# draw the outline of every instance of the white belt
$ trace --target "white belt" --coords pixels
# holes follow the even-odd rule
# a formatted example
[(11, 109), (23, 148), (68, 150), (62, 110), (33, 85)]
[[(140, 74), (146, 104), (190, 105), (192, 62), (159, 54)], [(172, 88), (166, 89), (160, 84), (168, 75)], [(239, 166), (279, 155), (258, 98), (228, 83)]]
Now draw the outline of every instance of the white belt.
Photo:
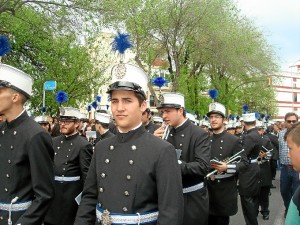
[(199, 190), (203, 188), (204, 187), (204, 183), (202, 182), (200, 183), (199, 183), (195, 185), (189, 187), (183, 188), (183, 194), (185, 194)]
[(27, 202), (12, 203), (14, 204), (8, 203), (4, 203), (0, 202), (0, 210), (7, 211), (17, 212), (18, 211), (23, 211), (27, 210), (30, 206), (32, 202), (33, 201), (25, 201)]
[(151, 223), (157, 221), (158, 216), (159, 212), (158, 211), (149, 213), (144, 213), (138, 214), (140, 213), (132, 214), (117, 214), (115, 213), (107, 214), (108, 210), (104, 210), (97, 205), (96, 208), (96, 213), (97, 219), (101, 221), (102, 223), (102, 220), (109, 219), (111, 222), (111, 224), (129, 224), (133, 225), (137, 224), (142, 224)]
[(215, 179), (222, 179), (232, 177), (234, 176), (234, 174), (230, 174), (226, 173), (227, 174), (219, 174), (215, 175)]
[(71, 182), (80, 180), (80, 176), (69, 177), (61, 176), (55, 176), (55, 181), (67, 182)]

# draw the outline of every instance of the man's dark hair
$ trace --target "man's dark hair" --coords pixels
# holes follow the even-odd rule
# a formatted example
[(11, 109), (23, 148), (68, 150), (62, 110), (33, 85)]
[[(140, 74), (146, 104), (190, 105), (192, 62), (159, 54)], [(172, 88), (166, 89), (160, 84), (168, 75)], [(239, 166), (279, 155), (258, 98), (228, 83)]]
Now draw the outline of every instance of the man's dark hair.
[(285, 116), (285, 121), (286, 121), (288, 117), (295, 116), (297, 121), (298, 121), (298, 115), (296, 113), (292, 112), (288, 112)]
[(299, 137), (300, 129), (300, 124), (299, 122), (294, 124), (293, 124), (291, 128), (287, 129), (287, 132), (285, 133), (284, 140), (286, 141), (288, 137), (291, 138), (292, 141), (299, 147), (300, 147), (300, 135)]

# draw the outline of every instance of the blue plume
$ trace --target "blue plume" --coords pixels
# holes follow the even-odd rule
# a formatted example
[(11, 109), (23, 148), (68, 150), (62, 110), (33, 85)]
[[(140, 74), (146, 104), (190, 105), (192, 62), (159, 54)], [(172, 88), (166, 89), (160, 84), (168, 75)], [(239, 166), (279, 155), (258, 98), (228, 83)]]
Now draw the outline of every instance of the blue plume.
[(65, 91), (60, 90), (55, 96), (56, 102), (58, 102), (60, 104), (64, 102), (68, 101), (68, 97), (67, 93), (63, 92)]
[(209, 96), (213, 99), (217, 99), (218, 97), (218, 90), (216, 89), (210, 89), (208, 92)]
[(87, 110), (89, 113), (91, 111), (92, 107), (91, 105), (88, 105)]
[(198, 111), (196, 111), (195, 110), (194, 115), (198, 115)]
[(101, 102), (101, 96), (97, 95), (96, 97), (96, 101), (99, 102)]
[(239, 121), (240, 117), (238, 116), (236, 116), (236, 120)]
[(152, 82), (154, 85), (159, 87), (159, 88), (163, 87), (167, 82), (168, 84), (168, 80), (164, 79), (164, 78), (160, 76), (155, 78), (152, 80)]
[(106, 105), (107, 111), (109, 109), (109, 105)]
[(204, 115), (201, 117), (204, 119), (207, 117)]
[(154, 112), (152, 110), (151, 112), (151, 116), (154, 116)]
[(186, 113), (190, 113), (190, 111), (188, 110), (186, 110)]
[(262, 119), (265, 118), (265, 114), (260, 114), (260, 118)]
[(258, 119), (259, 117), (259, 113), (257, 112), (255, 112), (255, 118)]
[(118, 31), (118, 35), (114, 37), (114, 41), (110, 44), (112, 44), (112, 50), (116, 52), (117, 50), (120, 54), (124, 54), (127, 49), (133, 47), (129, 39), (130, 35), (128, 34), (123, 34), (119, 32)]
[(95, 100), (92, 104), (92, 107), (95, 109), (97, 109), (98, 105), (96, 101)]
[(249, 109), (248, 105), (243, 105), (242, 109), (243, 109), (244, 112), (247, 112)]
[(230, 120), (234, 120), (234, 116), (231, 114), (230, 113), (229, 118)]
[(41, 110), (43, 113), (46, 112), (47, 108), (46, 106), (42, 107), (41, 106)]
[(11, 47), (9, 42), (7, 38), (8, 37), (2, 36), (0, 36), (0, 57), (4, 56), (7, 53), (11, 50)]

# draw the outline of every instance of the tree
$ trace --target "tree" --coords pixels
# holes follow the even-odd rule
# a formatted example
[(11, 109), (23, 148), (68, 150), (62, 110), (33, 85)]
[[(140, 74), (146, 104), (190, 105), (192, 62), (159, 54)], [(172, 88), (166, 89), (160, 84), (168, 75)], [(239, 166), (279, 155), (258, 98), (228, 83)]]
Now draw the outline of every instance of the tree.
[[(117, 1), (102, 1), (101, 6), (103, 10), (103, 23), (108, 26), (125, 29), (131, 34), (135, 45), (136, 61), (140, 64), (145, 63), (150, 74), (151, 64), (158, 56), (167, 59), (169, 63), (168, 70), (170, 74), (173, 90), (185, 93), (186, 103), (190, 110), (199, 111), (204, 114), (208, 109), (207, 103), (209, 99), (199, 94), (205, 92), (210, 88), (219, 88), (220, 96), (219, 101), (225, 104), (227, 108), (237, 113), (241, 112), (239, 108), (248, 101), (253, 102), (252, 98), (257, 95), (249, 91), (257, 92), (257, 88), (262, 89), (261, 101), (255, 101), (257, 110), (264, 110), (265, 103), (274, 101), (274, 95), (268, 94), (273, 89), (266, 85), (262, 88), (270, 74), (277, 70), (276, 60), (271, 46), (267, 44), (262, 34), (248, 19), (241, 16), (233, 1), (223, 0), (202, 1), (196, 0), (185, 1), (181, 0), (159, 0), (133, 0), (127, 2)], [(249, 97), (239, 93), (249, 93)], [(202, 100), (206, 99), (204, 106)], [(268, 110), (274, 112), (273, 108)]]
[[(77, 107), (82, 106), (83, 102), (88, 102), (91, 98), (91, 94), (94, 89), (98, 89), (101, 85), (103, 70), (106, 68), (94, 68), (93, 64), (93, 60), (90, 55), (85, 46), (80, 45), (76, 42), (77, 36), (69, 33), (57, 36), (55, 32), (51, 29), (52, 19), (30, 8), (24, 7), (18, 10), (13, 17), (5, 13), (0, 14), (0, 19), (3, 23), (2, 29), (0, 34), (8, 36), (11, 42), (13, 50), (2, 61), (6, 63), (21, 69), (31, 75), (34, 79), (33, 96), (31, 100), (31, 108), (34, 114), (38, 114), (42, 105), (42, 97), (43, 85), (45, 81), (52, 80), (57, 81), (58, 86), (57, 91), (62, 90), (68, 93), (69, 97), (69, 102), (65, 105)], [(46, 106), (48, 107), (47, 114), (56, 114), (58, 106), (54, 98), (54, 92), (46, 92)]]

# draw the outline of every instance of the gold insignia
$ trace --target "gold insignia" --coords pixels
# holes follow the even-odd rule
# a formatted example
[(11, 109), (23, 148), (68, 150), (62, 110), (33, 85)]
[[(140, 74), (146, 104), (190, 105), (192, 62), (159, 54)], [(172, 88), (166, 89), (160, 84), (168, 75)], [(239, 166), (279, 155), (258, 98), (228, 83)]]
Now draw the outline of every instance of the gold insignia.
[(121, 64), (116, 65), (115, 70), (115, 74), (116, 78), (120, 80), (123, 79), (126, 73), (126, 67), (124, 63), (119, 63)]
[(216, 104), (212, 103), (210, 106), (211, 110), (215, 110), (216, 108)]
[(61, 116), (65, 115), (65, 110), (63, 106), (62, 106), (60, 107), (59, 108), (60, 114)]
[(163, 95), (159, 95), (158, 100), (159, 98), (160, 104), (164, 104), (164, 96)]
[(110, 225), (112, 224), (111, 215), (110, 217), (110, 212), (108, 210), (104, 210), (101, 216), (102, 224), (103, 225)]

